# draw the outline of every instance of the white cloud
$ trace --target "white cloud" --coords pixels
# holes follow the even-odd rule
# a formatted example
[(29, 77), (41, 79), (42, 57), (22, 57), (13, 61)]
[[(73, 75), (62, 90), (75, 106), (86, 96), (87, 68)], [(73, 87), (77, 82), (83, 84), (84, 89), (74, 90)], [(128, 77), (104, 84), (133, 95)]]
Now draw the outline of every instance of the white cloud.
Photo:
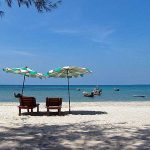
[(12, 51), (11, 52), (18, 55), (27, 56), (33, 56), (33, 54), (26, 51), (21, 51), (17, 50), (19, 51), (14, 50)]
[[(29, 51), (29, 50), (19, 50), (18, 48), (12, 47), (7, 48), (9, 47), (0, 47), (0, 55), (10, 55), (8, 56), (12, 55), (16, 55), (29, 56), (34, 56), (34, 54), (30, 52)], [(15, 50), (16, 49), (18, 50)], [(30, 51), (31, 51), (32, 50), (30, 50)]]
[(68, 29), (58, 29), (54, 30), (50, 30), (55, 33), (66, 34), (76, 34), (80, 32), (78, 30)]
[(109, 36), (116, 31), (113, 29), (106, 29), (102, 34), (103, 39), (104, 38), (107, 38)]
[(92, 41), (96, 43), (103, 44), (104, 42), (102, 40), (93, 38), (92, 40), (91, 38)]
[(73, 35), (77, 36), (75, 35), (80, 35), (80, 37), (87, 39), (98, 44), (103, 45), (103, 47), (109, 43), (108, 40), (109, 42), (109, 37), (116, 31), (112, 28), (108, 27), (99, 27), (97, 26), (95, 27), (91, 25), (90, 27), (81, 27), (77, 29), (73, 29), (69, 28), (69, 27), (65, 29), (66, 28), (58, 29), (50, 29), (50, 31), (57, 34), (71, 35), (75, 36)]
[(109, 40), (110, 41), (109, 37), (110, 39), (110, 36), (116, 31), (113, 29), (104, 29), (99, 31), (97, 30), (98, 31), (94, 33), (96, 34), (92, 34), (91, 39), (91, 41), (100, 45), (102, 46), (100, 47), (108, 47), (110, 44)]

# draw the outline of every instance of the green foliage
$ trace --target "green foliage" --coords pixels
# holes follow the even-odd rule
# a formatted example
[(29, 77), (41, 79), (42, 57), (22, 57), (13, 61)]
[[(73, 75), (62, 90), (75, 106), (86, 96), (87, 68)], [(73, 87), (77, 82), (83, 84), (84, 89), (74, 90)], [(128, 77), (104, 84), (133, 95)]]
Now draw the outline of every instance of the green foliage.
[[(12, 7), (13, 3), (16, 2), (20, 8), (23, 4), (24, 5), (28, 8), (28, 7), (32, 6), (36, 8), (38, 12), (44, 12), (44, 11), (48, 12), (52, 10), (53, 9), (57, 8), (57, 7), (61, 2), (61, 0), (5, 0), (6, 4), (7, 2), (8, 7)], [(0, 16), (3, 16), (4, 14), (4, 13), (1, 9), (0, 11)]]

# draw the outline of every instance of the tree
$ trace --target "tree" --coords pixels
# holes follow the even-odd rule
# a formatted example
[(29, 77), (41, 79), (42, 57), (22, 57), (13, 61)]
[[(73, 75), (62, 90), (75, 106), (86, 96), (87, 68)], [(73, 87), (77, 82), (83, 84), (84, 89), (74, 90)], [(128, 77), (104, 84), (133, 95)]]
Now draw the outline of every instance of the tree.
[[(6, 4), (7, 2), (8, 7), (12, 7), (13, 2), (16, 1), (19, 7), (22, 7), (20, 6), (25, 5), (28, 9), (28, 7), (32, 6), (36, 8), (38, 12), (41, 12), (46, 11), (46, 12), (50, 11), (55, 8), (57, 7), (57, 5), (62, 1), (60, 0), (5, 0)], [(3, 16), (4, 15), (4, 11), (0, 10), (0, 16)]]

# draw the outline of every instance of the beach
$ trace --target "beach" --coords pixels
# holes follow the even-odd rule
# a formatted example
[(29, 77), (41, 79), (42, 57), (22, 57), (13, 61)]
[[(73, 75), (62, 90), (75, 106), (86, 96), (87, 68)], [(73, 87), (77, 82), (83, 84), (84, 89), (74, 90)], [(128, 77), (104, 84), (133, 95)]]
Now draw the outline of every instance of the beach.
[(109, 0), (26, 0), (1, 0), (0, 3), (0, 105), (0, 150), (150, 150), (150, 71), (148, 67), (150, 64), (150, 14), (150, 0), (141, 1), (133, 0), (125, 0), (121, 1)]
[(34, 109), (33, 116), (27, 115), (26, 110), (22, 110), (22, 116), (18, 116), (18, 109), (17, 107), (18, 103), (10, 102), (0, 102), (0, 150), (11, 149), (29, 149), (33, 150), (44, 149), (64, 149), (68, 150), (73, 149), (93, 149), (97, 150), (102, 149), (150, 149), (150, 142), (149, 144), (150, 136), (150, 102), (71, 102), (71, 114), (68, 114), (68, 102), (63, 102), (61, 116), (59, 116), (54, 113), (50, 114), (50, 116), (47, 116), (46, 113), (45, 103), (40, 103), (40, 114), (35, 113), (37, 109)]

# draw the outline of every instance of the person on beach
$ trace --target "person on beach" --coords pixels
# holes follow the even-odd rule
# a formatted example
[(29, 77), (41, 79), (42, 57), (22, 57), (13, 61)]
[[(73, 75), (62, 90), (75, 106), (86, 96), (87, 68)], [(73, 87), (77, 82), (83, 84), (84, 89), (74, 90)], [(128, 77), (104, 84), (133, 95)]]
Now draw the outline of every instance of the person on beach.
[(22, 94), (18, 93), (19, 94), (14, 93), (14, 97), (17, 98), (19, 98), (23, 96)]

